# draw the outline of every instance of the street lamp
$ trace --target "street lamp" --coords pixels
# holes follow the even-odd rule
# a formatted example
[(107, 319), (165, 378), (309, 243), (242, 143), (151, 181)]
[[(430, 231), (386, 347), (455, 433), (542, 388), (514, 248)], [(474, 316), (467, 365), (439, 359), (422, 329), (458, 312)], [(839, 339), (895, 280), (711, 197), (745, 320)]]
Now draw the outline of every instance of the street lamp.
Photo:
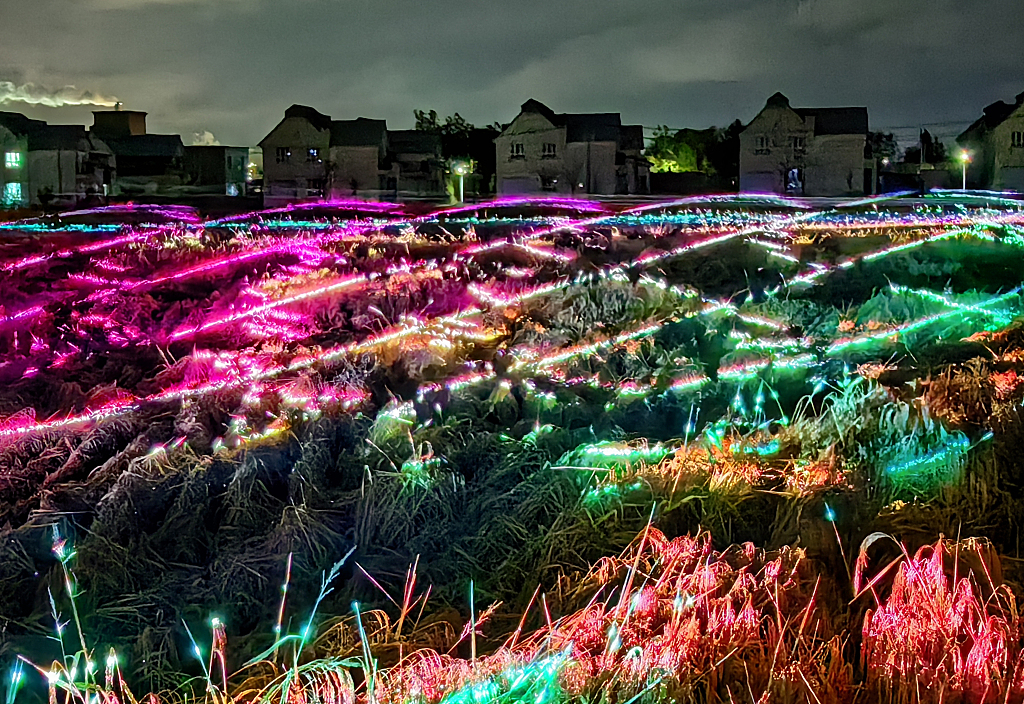
[(469, 171), (469, 164), (464, 161), (457, 161), (453, 163), (453, 171), (458, 175), (460, 180), (459, 195), (459, 201), (460, 203), (464, 202), (464, 177)]
[(966, 171), (968, 163), (971, 161), (971, 154), (966, 150), (961, 150), (959, 157), (962, 165), (962, 190), (966, 190)]

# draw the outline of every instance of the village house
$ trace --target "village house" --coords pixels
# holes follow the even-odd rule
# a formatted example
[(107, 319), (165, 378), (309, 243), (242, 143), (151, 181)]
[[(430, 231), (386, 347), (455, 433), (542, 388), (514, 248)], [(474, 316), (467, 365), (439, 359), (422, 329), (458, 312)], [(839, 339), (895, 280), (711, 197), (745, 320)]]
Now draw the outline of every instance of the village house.
[(400, 130), (387, 132), (390, 161), (390, 174), (401, 197), (417, 197), (434, 196), (444, 192), (443, 171), (442, 143), (440, 135), (420, 130)]
[(147, 132), (146, 121), (147, 112), (116, 110), (93, 111), (94, 123), (90, 132), (108, 144), (117, 159), (118, 170), (112, 194), (129, 195), (168, 193), (173, 192), (185, 182), (184, 161), (184, 146), (180, 135), (151, 134)]
[(393, 193), (397, 187), (395, 182), (390, 179), (390, 168), (388, 162), (388, 132), (385, 120), (372, 119), (360, 117), (352, 120), (332, 120), (330, 129), (329, 158), (325, 166), (327, 181), (325, 195), (330, 198), (349, 197), (380, 198)]
[(4, 159), (0, 173), (0, 207), (22, 207), (30, 205), (54, 205), (72, 207), (91, 199), (98, 199), (108, 194), (115, 172), (116, 160), (108, 145), (79, 125), (50, 125), (42, 121), (28, 118), (19, 113), (0, 113), (0, 151)]
[(557, 114), (539, 101), (531, 99), (524, 103), (519, 114), (495, 139), (497, 189), (499, 194), (527, 194), (547, 192), (584, 195), (649, 194), (649, 164), (643, 156), (643, 134), (641, 125), (622, 125), (619, 113), (575, 114)]
[(967, 177), (969, 187), (1024, 192), (1024, 91), (1016, 96), (1015, 104), (999, 101), (984, 108), (983, 115), (957, 138), (957, 143), (966, 151), (969, 158)]
[(247, 147), (234, 147), (218, 145), (197, 145), (184, 147), (184, 157), (183, 164), (188, 186), (193, 193), (215, 195), (238, 196), (245, 194), (249, 151)]
[(439, 137), (428, 133), (411, 131), (388, 131), (385, 120), (361, 118), (350, 120), (334, 120), (308, 106), (293, 105), (286, 110), (284, 119), (259, 143), (264, 155), (264, 204), (271, 206), (312, 199), (355, 197), (367, 198), (438, 197), (444, 196), (443, 171)]
[(871, 191), (871, 166), (866, 167), (865, 155), (868, 133), (868, 115), (865, 107), (819, 108), (792, 108), (784, 95), (777, 93), (769, 98), (765, 106), (740, 135), (739, 174), (741, 192), (771, 193), (819, 197), (831, 197), (863, 194)]

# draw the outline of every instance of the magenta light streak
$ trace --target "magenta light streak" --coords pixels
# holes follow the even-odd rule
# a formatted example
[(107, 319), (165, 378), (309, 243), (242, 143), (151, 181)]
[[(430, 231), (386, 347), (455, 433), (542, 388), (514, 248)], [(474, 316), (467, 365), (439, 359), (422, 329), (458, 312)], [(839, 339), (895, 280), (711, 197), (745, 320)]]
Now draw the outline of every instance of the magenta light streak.
[(480, 210), (526, 206), (531, 207), (544, 207), (568, 209), (583, 212), (608, 212), (602, 204), (587, 200), (567, 198), (521, 197), (507, 197), (481, 203), (463, 205), (441, 210), (419, 219), (420, 223), (451, 215), (472, 212)]
[(321, 201), (298, 204), (292, 204), (279, 208), (251, 212), (222, 218), (209, 222), (206, 226), (215, 226), (244, 221), (253, 218), (263, 218), (268, 215), (273, 216), (316, 210), (347, 210), (362, 211), (389, 214), (397, 214), (404, 213), (404, 208), (398, 204), (375, 201), (347, 200), (335, 200), (333, 201)]
[(33, 318), (39, 315), (44, 311), (43, 307), (39, 305), (36, 305), (29, 308), (4, 316), (0, 316), (0, 325), (21, 321)]
[(688, 252), (722, 243), (751, 233), (751, 230), (733, 230), (721, 235), (696, 242), (690, 243), (673, 249), (660, 252), (653, 252), (639, 256), (631, 265), (643, 267), (652, 263), (677, 257)]
[(170, 340), (176, 342), (216, 328), (249, 318), (280, 307), (304, 301), (346, 289), (368, 280), (360, 275), (350, 277), (326, 286), (284, 298), (252, 308), (208, 321), (196, 327), (179, 331), (171, 335)]
[(115, 248), (122, 245), (147, 240), (153, 237), (155, 233), (134, 233), (116, 238), (92, 243), (69, 249), (65, 249), (40, 255), (34, 255), (3, 265), (3, 271), (14, 271), (47, 261), (53, 258), (66, 258), (81, 254), (86, 254), (106, 249)]

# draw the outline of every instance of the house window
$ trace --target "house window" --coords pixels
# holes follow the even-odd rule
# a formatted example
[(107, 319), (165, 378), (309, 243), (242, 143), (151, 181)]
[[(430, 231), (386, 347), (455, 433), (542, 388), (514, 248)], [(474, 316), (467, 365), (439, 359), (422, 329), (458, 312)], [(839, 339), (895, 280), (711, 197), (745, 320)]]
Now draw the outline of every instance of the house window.
[(792, 141), (793, 149), (798, 151), (806, 149), (806, 145), (805, 138), (801, 136), (793, 136)]
[(542, 158), (552, 158), (556, 157), (556, 143), (544, 143), (542, 146)]
[(278, 147), (276, 150), (276, 159), (277, 163), (290, 163), (291, 151), (289, 147)]
[(514, 159), (519, 158), (525, 158), (525, 153), (524, 144), (520, 142), (515, 142), (510, 144), (510, 158)]
[(9, 182), (4, 185), (2, 204), (6, 206), (19, 205), (22, 199), (22, 184), (18, 182)]
[(758, 136), (756, 139), (755, 153), (761, 154), (768, 153), (769, 147), (769, 138), (766, 136)]
[(1024, 147), (1024, 132), (1013, 132), (1012, 135), (1011, 143), (1013, 147)]
[(5, 166), (9, 169), (20, 169), (22, 165), (22, 156), (21, 152), (15, 151), (13, 152), (5, 152)]
[(307, 157), (306, 159), (308, 163), (321, 163), (320, 154), (320, 150), (317, 148), (309, 148), (307, 151)]

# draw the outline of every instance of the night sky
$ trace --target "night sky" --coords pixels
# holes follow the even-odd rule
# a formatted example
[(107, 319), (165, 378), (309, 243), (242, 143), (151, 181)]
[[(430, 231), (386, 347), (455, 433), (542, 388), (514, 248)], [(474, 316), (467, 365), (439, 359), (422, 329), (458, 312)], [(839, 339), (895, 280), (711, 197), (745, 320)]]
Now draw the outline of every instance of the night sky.
[(667, 0), (640, 3), (623, 0), (523, 0), (456, 2), (427, 0), (0, 0), (0, 107), (51, 121), (91, 124), (90, 106), (52, 108), (17, 100), (121, 100), (126, 109), (148, 111), (150, 132), (179, 132), (188, 145), (196, 133), (208, 133), (223, 144), (254, 145), (280, 120), (285, 107), (298, 101), (340, 119), (362, 116), (387, 119), (392, 129), (411, 128), (413, 108), (433, 108), (443, 115), (457, 111), (476, 124), (511, 121), (526, 98), (538, 98), (557, 112), (618, 111), (626, 122), (691, 128), (751, 119), (776, 89), (785, 92), (794, 106), (867, 105), (872, 129), (899, 129), (901, 138), (922, 123), (947, 139), (976, 117), (986, 104), (1024, 92), (1024, 14), (1019, 0)]

